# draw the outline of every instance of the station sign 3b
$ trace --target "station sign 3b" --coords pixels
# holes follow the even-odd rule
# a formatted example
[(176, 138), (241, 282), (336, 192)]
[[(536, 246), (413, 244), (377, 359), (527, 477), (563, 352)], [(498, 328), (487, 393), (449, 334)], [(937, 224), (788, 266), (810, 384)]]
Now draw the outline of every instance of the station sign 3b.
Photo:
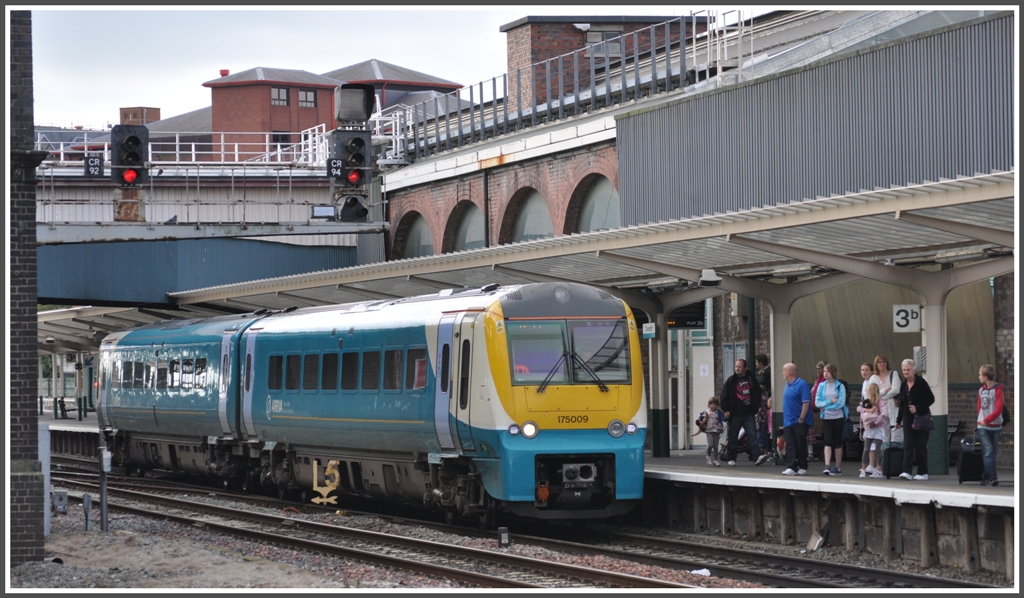
[(916, 333), (921, 331), (921, 305), (904, 304), (902, 305), (893, 305), (893, 333)]

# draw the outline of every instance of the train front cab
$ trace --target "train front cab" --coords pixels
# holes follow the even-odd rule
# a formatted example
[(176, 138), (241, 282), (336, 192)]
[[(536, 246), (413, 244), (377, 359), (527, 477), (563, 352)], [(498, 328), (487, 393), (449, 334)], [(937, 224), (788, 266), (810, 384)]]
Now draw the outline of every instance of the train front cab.
[(529, 285), (490, 306), (485, 317), (488, 359), (504, 419), (498, 417), (489, 433), (473, 426), (479, 442), (496, 447), (497, 460), (476, 460), (486, 489), (517, 516), (541, 519), (588, 519), (621, 515), (636, 506), (642, 497), (646, 411), (644, 407), (642, 367), (635, 321), (625, 303), (595, 288), (561, 283), (557, 285)]

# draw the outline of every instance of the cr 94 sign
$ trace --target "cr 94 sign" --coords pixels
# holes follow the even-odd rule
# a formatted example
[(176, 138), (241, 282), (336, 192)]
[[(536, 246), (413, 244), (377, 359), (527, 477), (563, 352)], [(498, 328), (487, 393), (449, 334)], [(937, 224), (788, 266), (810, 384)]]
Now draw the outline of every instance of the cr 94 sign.
[(911, 333), (920, 332), (921, 328), (921, 305), (893, 305), (893, 333)]

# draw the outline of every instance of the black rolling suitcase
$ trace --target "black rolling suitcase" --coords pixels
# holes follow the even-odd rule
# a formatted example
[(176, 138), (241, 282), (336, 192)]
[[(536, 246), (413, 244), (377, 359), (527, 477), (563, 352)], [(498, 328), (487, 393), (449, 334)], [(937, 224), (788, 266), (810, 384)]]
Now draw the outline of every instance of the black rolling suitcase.
[(903, 444), (898, 442), (888, 442), (882, 444), (882, 457), (881, 464), (883, 475), (888, 479), (899, 476), (902, 471), (902, 466), (904, 454)]
[(961, 442), (961, 451), (956, 466), (958, 481), (961, 485), (965, 482), (978, 482), (982, 481), (984, 468), (981, 450), (980, 443), (975, 443), (975, 437), (964, 437)]

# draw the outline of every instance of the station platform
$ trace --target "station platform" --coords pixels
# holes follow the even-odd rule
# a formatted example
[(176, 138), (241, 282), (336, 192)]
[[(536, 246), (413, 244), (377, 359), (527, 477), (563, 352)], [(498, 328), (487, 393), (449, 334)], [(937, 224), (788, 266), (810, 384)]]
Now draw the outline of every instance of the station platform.
[[(947, 475), (930, 474), (928, 481), (909, 481), (897, 478), (858, 478), (859, 460), (844, 463), (842, 477), (823, 476), (824, 461), (812, 459), (807, 476), (785, 476), (781, 473), (786, 467), (767, 462), (757, 467), (742, 453), (734, 466), (729, 466), (723, 461), (720, 467), (707, 466), (703, 448), (690, 450), (672, 450), (669, 457), (652, 457), (649, 451), (645, 456), (645, 477), (650, 480), (657, 480), (760, 489), (808, 491), (823, 494), (842, 494), (893, 500), (897, 504), (932, 504), (938, 507), (973, 507), (977, 506), (1015, 508), (1018, 502), (1015, 470), (1008, 468), (998, 469), (999, 486), (995, 487), (983, 487), (977, 482), (958, 483), (953, 462)], [(69, 412), (69, 418), (54, 418), (52, 410), (45, 410), (38, 420), (40, 424), (47, 424), (51, 430), (98, 431), (98, 422), (95, 412), (87, 412), (79, 422), (76, 412)]]
[(898, 478), (859, 478), (860, 458), (852, 462), (844, 461), (842, 476), (824, 476), (824, 461), (812, 460), (806, 476), (785, 476), (781, 473), (786, 467), (768, 462), (756, 467), (745, 454), (739, 455), (736, 466), (729, 466), (723, 461), (720, 467), (708, 466), (703, 448), (691, 450), (672, 450), (669, 457), (654, 458), (648, 453), (645, 457), (645, 477), (650, 480), (660, 480), (757, 489), (796, 490), (828, 494), (842, 494), (893, 500), (897, 504), (932, 504), (937, 507), (974, 507), (978, 506), (1014, 508), (1018, 500), (1015, 481), (1015, 471), (1011, 469), (998, 469), (999, 486), (983, 487), (977, 482), (958, 483), (954, 463), (946, 475), (929, 474), (928, 481), (910, 481)]

